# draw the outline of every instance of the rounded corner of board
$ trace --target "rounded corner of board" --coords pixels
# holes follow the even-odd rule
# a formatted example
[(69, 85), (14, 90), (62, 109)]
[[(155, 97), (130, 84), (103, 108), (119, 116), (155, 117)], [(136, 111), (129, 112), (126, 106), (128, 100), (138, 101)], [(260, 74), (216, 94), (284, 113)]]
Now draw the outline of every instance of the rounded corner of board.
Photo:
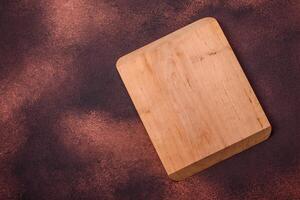
[(267, 138), (265, 139), (267, 139), (271, 136), (272, 130), (272, 125), (269, 125), (266, 129)]
[(119, 58), (118, 58), (115, 65), (118, 70), (120, 67), (124, 62), (123, 59), (124, 61), (124, 56), (123, 56)]
[(218, 23), (218, 22), (216, 18), (211, 16), (209, 16), (202, 19), (210, 22), (214, 22)]

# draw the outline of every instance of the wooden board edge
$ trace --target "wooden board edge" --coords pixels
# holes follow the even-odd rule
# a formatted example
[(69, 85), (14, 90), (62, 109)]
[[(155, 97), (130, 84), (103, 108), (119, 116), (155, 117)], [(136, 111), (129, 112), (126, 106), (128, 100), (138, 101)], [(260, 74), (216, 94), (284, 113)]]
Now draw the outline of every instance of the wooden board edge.
[(220, 25), (215, 17), (207, 16), (189, 24), (182, 27), (164, 36), (149, 43), (125, 55), (120, 57), (116, 62), (116, 67), (118, 68), (124, 63), (127, 58), (127, 57), (131, 57), (139, 53), (144, 49), (156, 44), (157, 43), (163, 41), (169, 37), (177, 34), (185, 30), (190, 28), (199, 23), (203, 23), (204, 21), (208, 21), (217, 23), (220, 27)]
[(169, 178), (175, 181), (179, 181), (191, 176), (210, 167), (215, 164), (216, 164), (228, 158), (232, 157), (232, 156), (250, 148), (264, 141), (270, 137), (272, 129), (271, 124), (270, 126), (260, 131), (259, 132), (248, 137), (211, 155), (188, 166), (180, 170), (170, 174), (168, 174)]

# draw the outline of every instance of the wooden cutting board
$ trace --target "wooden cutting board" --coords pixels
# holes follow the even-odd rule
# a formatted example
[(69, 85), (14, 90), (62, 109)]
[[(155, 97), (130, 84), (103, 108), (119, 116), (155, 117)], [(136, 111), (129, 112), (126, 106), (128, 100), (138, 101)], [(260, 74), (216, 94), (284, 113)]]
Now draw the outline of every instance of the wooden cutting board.
[(131, 98), (169, 177), (174, 180), (180, 180), (187, 177), (248, 148), (268, 138), (271, 131), (271, 126), (225, 36), (217, 21), (213, 18), (204, 18), (164, 37), (129, 54), (120, 58), (117, 63), (117, 68)]

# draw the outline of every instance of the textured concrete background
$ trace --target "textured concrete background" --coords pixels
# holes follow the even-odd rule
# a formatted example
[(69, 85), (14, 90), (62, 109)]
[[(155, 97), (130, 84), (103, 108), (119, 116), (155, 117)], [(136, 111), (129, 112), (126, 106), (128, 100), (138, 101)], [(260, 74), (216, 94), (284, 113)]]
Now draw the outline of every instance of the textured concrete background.
[[(226, 1), (210, 0), (167, 0), (163, 1), (151, 0), (0, 0), (0, 7), (0, 199), (226, 199), (300, 199), (300, 23), (300, 2), (296, 0), (287, 1), (247, 0), (230, 0)], [(212, 16), (217, 18), (237, 55), (273, 126), (273, 134), (269, 140), (251, 149), (182, 182), (173, 182), (168, 179), (114, 66), (118, 57), (205, 16)]]

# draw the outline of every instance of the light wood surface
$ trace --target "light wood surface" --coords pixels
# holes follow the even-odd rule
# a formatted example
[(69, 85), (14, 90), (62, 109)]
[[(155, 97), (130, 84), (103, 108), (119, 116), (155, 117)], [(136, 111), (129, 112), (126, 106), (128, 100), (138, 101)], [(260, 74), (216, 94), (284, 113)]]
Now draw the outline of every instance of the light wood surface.
[(181, 180), (235, 154), (240, 152), (268, 138), (271, 131), (271, 126), (248, 81), (217, 21), (213, 18), (204, 18), (189, 25), (158, 40), (119, 59), (117, 63), (117, 68), (124, 83), (168, 175), (174, 180)]

